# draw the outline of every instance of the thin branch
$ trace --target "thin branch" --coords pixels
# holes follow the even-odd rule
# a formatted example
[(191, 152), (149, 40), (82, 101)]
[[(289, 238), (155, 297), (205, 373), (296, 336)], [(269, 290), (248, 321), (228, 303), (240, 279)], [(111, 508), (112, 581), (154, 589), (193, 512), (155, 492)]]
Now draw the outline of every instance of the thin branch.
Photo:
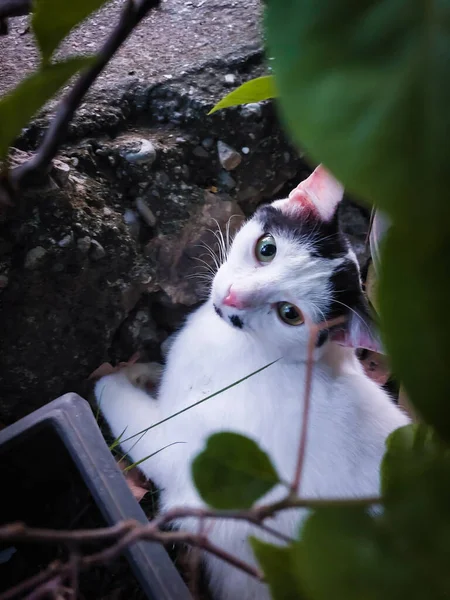
[(52, 160), (55, 156), (59, 147), (67, 134), (70, 122), (85, 96), (97, 78), (121, 46), (148, 12), (160, 4), (160, 0), (128, 0), (118, 23), (97, 55), (94, 65), (82, 73), (72, 88), (59, 104), (56, 114), (49, 127), (42, 142), (35, 155), (28, 161), (12, 170), (9, 176), (12, 189), (17, 193), (20, 189), (34, 180), (39, 176), (47, 172)]
[(312, 377), (314, 364), (313, 358), (319, 332), (325, 329), (329, 329), (345, 322), (346, 317), (339, 317), (337, 318), (317, 324), (306, 321), (306, 325), (309, 327), (310, 333), (308, 343), (307, 364), (305, 385), (304, 389), (303, 410), (302, 424), (298, 451), (298, 455), (294, 477), (291, 487), (292, 494), (299, 495), (299, 490), (306, 452), (306, 448), (310, 407), (312, 381)]

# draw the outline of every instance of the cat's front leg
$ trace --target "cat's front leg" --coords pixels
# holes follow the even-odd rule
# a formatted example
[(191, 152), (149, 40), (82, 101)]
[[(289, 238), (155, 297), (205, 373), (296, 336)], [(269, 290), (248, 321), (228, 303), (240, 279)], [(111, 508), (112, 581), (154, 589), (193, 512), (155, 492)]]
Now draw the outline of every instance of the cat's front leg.
[(115, 373), (103, 377), (95, 384), (95, 394), (97, 403), (101, 412), (108, 424), (115, 439), (120, 438), (120, 445), (124, 453), (128, 454), (132, 461), (138, 461), (151, 453), (153, 448), (155, 435), (140, 433), (160, 420), (160, 412), (158, 400), (149, 394), (149, 390), (156, 388), (161, 377), (162, 367), (156, 363), (137, 363), (125, 367)]

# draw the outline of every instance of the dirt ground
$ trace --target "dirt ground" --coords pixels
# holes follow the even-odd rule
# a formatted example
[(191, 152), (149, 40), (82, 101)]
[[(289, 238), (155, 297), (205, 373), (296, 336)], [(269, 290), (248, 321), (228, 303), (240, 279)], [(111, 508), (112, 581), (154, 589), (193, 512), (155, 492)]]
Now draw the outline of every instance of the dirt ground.
[[(160, 7), (149, 15), (123, 46), (96, 83), (97, 87), (109, 87), (129, 75), (150, 83), (170, 75), (175, 77), (184, 71), (206, 61), (260, 46), (260, 31), (261, 2), (257, 0), (234, 1), (214, 0), (163, 0)], [(10, 35), (0, 38), (0, 95), (10, 90), (28, 72), (32, 71), (37, 63), (37, 54), (32, 34), (27, 29), (28, 17), (10, 19)], [(94, 53), (101, 45), (119, 16), (125, 0), (111, 0), (107, 5), (71, 35), (58, 52), (57, 57), (78, 54)]]

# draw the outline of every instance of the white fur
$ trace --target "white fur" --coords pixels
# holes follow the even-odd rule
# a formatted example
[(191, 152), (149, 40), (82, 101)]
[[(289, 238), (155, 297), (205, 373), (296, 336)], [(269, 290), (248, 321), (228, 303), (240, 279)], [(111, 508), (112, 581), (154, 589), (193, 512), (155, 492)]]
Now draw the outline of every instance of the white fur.
[[(282, 480), (289, 481), (293, 479), (302, 420), (307, 332), (306, 326), (292, 327), (280, 321), (273, 306), (278, 301), (291, 301), (317, 322), (331, 300), (327, 295), (330, 261), (310, 257), (307, 243), (300, 246), (298, 241), (277, 236), (277, 254), (272, 263), (262, 266), (255, 260), (254, 249), (257, 238), (265, 232), (255, 217), (245, 225), (237, 235), (227, 260), (216, 273), (209, 300), (191, 315), (171, 346), (157, 400), (132, 385), (124, 371), (101, 378), (96, 387), (97, 399), (114, 435), (119, 436), (126, 427), (124, 439), (161, 420), (277, 359), (275, 364), (233, 388), (151, 430), (146, 435), (121, 443), (134, 462), (173, 442), (185, 442), (168, 448), (141, 464), (141, 469), (161, 490), (161, 510), (182, 506), (204, 506), (191, 481), (191, 463), (212, 433), (225, 430), (242, 433), (255, 440), (270, 456)], [(379, 492), (379, 466), (386, 438), (391, 431), (408, 423), (408, 419), (376, 384), (366, 377), (352, 350), (328, 343), (316, 350), (306, 457), (300, 493), (307, 498), (373, 496)], [(212, 591), (217, 600), (264, 600), (270, 597), (267, 588), (242, 572), (206, 554), (205, 559), (210, 574)], [(214, 524), (209, 534), (213, 542), (251, 564), (255, 561), (247, 541), (249, 533), (277, 544), (276, 539), (242, 522), (220, 521)], [(304, 511), (288, 511), (276, 517), (271, 526), (288, 535), (295, 536)], [(240, 311), (221, 304), (231, 287), (245, 299), (249, 307)], [(287, 491), (279, 485), (261, 501), (280, 499)], [(242, 330), (231, 326), (227, 318), (238, 312), (244, 324)], [(199, 524), (193, 519), (180, 522), (180, 526), (196, 532)], [(215, 313), (213, 303), (222, 309), (223, 319)]]

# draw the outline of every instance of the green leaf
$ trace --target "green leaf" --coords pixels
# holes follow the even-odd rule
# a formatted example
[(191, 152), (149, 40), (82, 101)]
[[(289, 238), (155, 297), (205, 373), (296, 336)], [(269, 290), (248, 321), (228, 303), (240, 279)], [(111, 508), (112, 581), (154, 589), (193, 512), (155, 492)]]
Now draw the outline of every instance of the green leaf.
[(205, 502), (216, 509), (238, 509), (249, 508), (260, 498), (280, 482), (279, 478), (267, 454), (262, 451), (254, 441), (242, 435), (229, 432), (213, 434), (208, 438), (206, 447), (194, 460), (192, 466), (193, 479), (199, 493)]
[(302, 535), (302, 550), (298, 563), (299, 571), (308, 599), (317, 600), (388, 600), (403, 597), (399, 592), (406, 591), (409, 585), (400, 564), (396, 562), (391, 542), (378, 520), (372, 517), (363, 509), (354, 507), (350, 508), (331, 508), (318, 509), (305, 523)]
[(450, 379), (449, 375), (450, 355), (450, 323), (446, 316), (450, 305), (450, 281), (449, 277), (450, 251), (450, 235), (427, 232), (423, 228), (420, 232), (420, 243), (417, 242), (417, 230), (406, 222), (404, 227), (393, 226), (386, 237), (382, 257), (382, 266), (379, 283), (378, 303), (385, 332), (384, 338), (390, 355), (393, 369), (399, 376), (413, 405), (424, 420), (435, 427), (442, 436), (450, 441)]
[(442, 202), (450, 187), (450, 145), (447, 140), (450, 127), (450, 3), (418, 0), (362, 0), (356, 3), (352, 0), (317, 0), (311, 3), (300, 0), (268, 0), (265, 23), (268, 53), (274, 57), (273, 70), (283, 117), (296, 142), (316, 160), (322, 162), (347, 186), (361, 197), (375, 202), (397, 218), (414, 220), (416, 224), (431, 223), (446, 229), (450, 215), (450, 202)]
[(9, 147), (32, 118), (45, 104), (50, 99), (60, 90), (76, 72), (91, 64), (94, 59), (89, 57), (73, 58), (46, 67), (28, 77), (20, 82), (17, 87), (4, 97), (0, 99), (0, 158), (4, 158), (7, 154)]
[(69, 32), (91, 14), (105, 4), (109, 0), (64, 0), (63, 6), (60, 0), (34, 0), (34, 6), (32, 20), (32, 28), (38, 44), (44, 64), (48, 62), (56, 49)]
[(277, 93), (275, 88), (273, 76), (262, 76), (246, 82), (231, 92), (215, 105), (208, 115), (212, 114), (217, 111), (226, 108), (239, 105), (258, 102), (276, 97)]
[(293, 550), (293, 546), (277, 546), (263, 542), (255, 538), (250, 538), (251, 546), (259, 564), (263, 571), (266, 581), (269, 586), (273, 600), (301, 600), (304, 596), (298, 577), (294, 575), (295, 563), (295, 556)]

